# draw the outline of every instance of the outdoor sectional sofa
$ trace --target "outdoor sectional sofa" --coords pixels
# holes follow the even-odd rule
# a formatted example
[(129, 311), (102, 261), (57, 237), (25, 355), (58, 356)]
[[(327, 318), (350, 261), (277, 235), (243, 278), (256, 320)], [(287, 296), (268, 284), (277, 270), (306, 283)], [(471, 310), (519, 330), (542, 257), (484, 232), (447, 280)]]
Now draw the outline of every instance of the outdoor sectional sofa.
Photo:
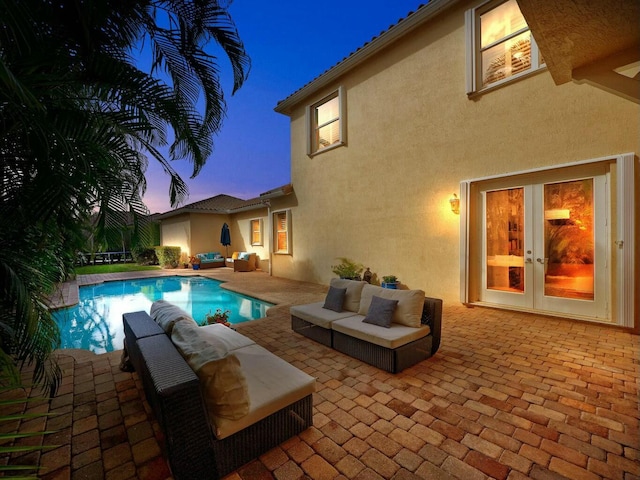
[(147, 400), (165, 435), (166, 454), (174, 479), (216, 479), (224, 476), (312, 426), (312, 397), (315, 387), (315, 379), (230, 328), (220, 324), (199, 327), (181, 310), (165, 301), (158, 301), (151, 306), (151, 316), (143, 311), (124, 314), (125, 353), (142, 382)]
[(200, 269), (212, 268), (225, 267), (225, 259), (220, 252), (208, 252), (206, 253), (199, 253), (195, 255), (200, 261)]
[(336, 350), (392, 373), (397, 373), (436, 354), (440, 344), (442, 313), (442, 300), (425, 296), (423, 290), (400, 290), (386, 289), (361, 281), (332, 279), (326, 299), (322, 302), (294, 306), (290, 308), (292, 330)]

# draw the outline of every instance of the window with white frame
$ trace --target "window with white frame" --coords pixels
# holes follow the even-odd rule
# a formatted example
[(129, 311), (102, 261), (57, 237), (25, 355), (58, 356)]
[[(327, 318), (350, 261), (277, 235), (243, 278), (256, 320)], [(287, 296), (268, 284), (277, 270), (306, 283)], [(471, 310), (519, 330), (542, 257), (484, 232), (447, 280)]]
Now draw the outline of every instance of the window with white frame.
[(263, 245), (263, 235), (262, 230), (263, 224), (262, 219), (251, 219), (250, 222), (250, 231), (251, 245), (256, 246)]
[(495, 0), (468, 11), (466, 15), (469, 65), (468, 70), (467, 93), (471, 93), (499, 85), (537, 70), (543, 66), (544, 62), (538, 50), (537, 45), (521, 12), (516, 0)]
[(308, 154), (313, 155), (331, 147), (339, 146), (344, 144), (344, 136), (343, 131), (344, 127), (343, 114), (343, 101), (342, 88), (340, 88), (320, 101), (310, 106), (308, 110), (309, 130)]
[(290, 233), (290, 210), (283, 210), (285, 211), (274, 212), (273, 217), (274, 253), (281, 254), (291, 254)]

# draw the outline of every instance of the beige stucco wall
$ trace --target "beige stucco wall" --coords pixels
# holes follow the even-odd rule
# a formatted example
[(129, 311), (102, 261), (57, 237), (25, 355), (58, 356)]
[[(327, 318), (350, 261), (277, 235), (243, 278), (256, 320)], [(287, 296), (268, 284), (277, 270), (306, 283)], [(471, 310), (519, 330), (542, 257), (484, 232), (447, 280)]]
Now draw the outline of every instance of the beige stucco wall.
[(197, 213), (190, 214), (192, 236), (191, 241), (191, 254), (213, 252), (225, 253), (225, 249), (220, 242), (221, 229), (225, 222), (231, 224), (230, 219), (228, 215)]
[[(292, 211), (294, 244), (293, 255), (274, 257), (273, 275), (327, 284), (333, 276), (331, 269), (336, 257), (345, 256), (364, 264), (379, 275), (396, 274), (408, 288), (419, 288), (448, 302), (460, 302), (459, 216), (452, 214), (448, 201), (463, 180), (507, 173), (630, 152), (640, 152), (640, 106), (590, 86), (571, 83), (556, 87), (546, 70), (470, 100), (465, 93), (465, 37), (464, 12), (472, 3), (452, 10), (408, 36), (404, 40), (295, 106), (291, 116), (291, 176), (298, 200)], [(306, 155), (305, 107), (342, 86), (346, 96), (347, 145), (310, 157)]]
[[(234, 214), (231, 231), (232, 237), (233, 250), (229, 248), (229, 255), (234, 251), (246, 251), (256, 253), (259, 263), (258, 267), (265, 271), (268, 271), (269, 265), (269, 243), (270, 239), (268, 217), (266, 208)], [(251, 230), (250, 221), (254, 219), (262, 219), (262, 226), (263, 240), (262, 245), (251, 245)]]
[(192, 235), (191, 232), (191, 224), (189, 220), (189, 214), (183, 214), (163, 220), (162, 219), (160, 233), (161, 245), (166, 246), (178, 246), (181, 248), (181, 252), (186, 252), (189, 256)]
[[(259, 258), (259, 267), (267, 272), (269, 265), (269, 240), (270, 242), (268, 215), (267, 208), (258, 209), (234, 214), (188, 213), (163, 219), (161, 223), (161, 245), (180, 246), (182, 252), (186, 252), (188, 257), (197, 253), (218, 252), (226, 256), (228, 251), (229, 258), (234, 251), (247, 251), (256, 253)], [(250, 228), (250, 220), (257, 218), (263, 219), (263, 234), (264, 240), (262, 245), (251, 245)], [(231, 244), (228, 249), (220, 243), (221, 228), (225, 222), (230, 226)]]

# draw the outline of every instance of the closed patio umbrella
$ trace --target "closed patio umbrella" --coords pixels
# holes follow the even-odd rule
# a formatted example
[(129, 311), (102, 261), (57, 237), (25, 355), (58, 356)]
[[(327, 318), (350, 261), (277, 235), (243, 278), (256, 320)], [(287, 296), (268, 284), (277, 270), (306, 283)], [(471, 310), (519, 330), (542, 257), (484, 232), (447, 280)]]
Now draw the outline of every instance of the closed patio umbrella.
[(226, 222), (224, 223), (221, 230), (221, 236), (220, 241), (223, 246), (227, 247), (226, 250), (226, 256), (228, 259), (228, 247), (231, 243), (231, 241), (229, 227)]

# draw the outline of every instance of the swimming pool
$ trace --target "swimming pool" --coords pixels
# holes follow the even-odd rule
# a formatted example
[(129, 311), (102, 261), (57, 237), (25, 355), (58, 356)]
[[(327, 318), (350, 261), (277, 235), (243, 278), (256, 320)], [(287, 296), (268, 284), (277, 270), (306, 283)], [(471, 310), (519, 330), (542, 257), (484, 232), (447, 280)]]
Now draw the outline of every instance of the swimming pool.
[(122, 318), (123, 313), (145, 310), (148, 314), (153, 301), (163, 299), (180, 307), (188, 313), (200, 324), (208, 312), (214, 313), (218, 308), (230, 311), (229, 322), (236, 324), (266, 316), (266, 311), (272, 304), (220, 288), (222, 282), (202, 277), (183, 277), (174, 276), (168, 277), (105, 282), (97, 285), (79, 287), (79, 303), (75, 306), (54, 311), (53, 316), (60, 328), (61, 338), (61, 348), (73, 348), (89, 350), (99, 354), (123, 348), (124, 336)]

